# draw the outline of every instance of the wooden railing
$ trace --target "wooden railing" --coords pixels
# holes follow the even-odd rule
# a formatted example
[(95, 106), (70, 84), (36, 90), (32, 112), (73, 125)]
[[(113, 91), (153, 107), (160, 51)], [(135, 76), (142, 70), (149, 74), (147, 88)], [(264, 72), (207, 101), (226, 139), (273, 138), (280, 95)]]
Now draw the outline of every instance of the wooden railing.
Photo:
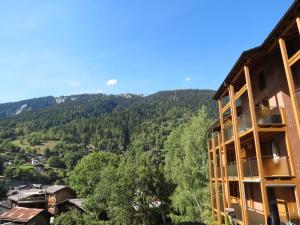
[(291, 176), (291, 172), (290, 168), (289, 161), (288, 157), (279, 157), (267, 156), (263, 156), (263, 160), (262, 158), (263, 163), (264, 173), (266, 177), (274, 177), (287, 176)]

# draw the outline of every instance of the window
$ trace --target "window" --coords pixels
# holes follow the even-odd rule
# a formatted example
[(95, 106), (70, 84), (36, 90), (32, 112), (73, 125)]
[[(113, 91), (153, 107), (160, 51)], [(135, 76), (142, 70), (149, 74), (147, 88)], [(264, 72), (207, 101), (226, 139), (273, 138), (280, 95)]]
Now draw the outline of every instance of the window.
[(258, 77), (259, 81), (259, 87), (260, 91), (263, 91), (266, 87), (266, 83), (265, 76), (264, 72), (261, 72)]

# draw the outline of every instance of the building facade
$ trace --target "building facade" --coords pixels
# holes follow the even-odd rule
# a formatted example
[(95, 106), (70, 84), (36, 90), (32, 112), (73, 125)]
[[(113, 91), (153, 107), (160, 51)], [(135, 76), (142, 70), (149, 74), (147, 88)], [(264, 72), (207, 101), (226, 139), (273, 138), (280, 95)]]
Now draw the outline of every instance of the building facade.
[(300, 225), (300, 60), (300, 0), (295, 0), (287, 12), (260, 46), (243, 52), (238, 60), (216, 93), (214, 99), (218, 101), (219, 111), (219, 119), (215, 121), (210, 130), (210, 138), (208, 142), (208, 154), (211, 192), (212, 212), (213, 220), (225, 225), (225, 215), (229, 215), (236, 224), (251, 225), (269, 224), (280, 225), (290, 223)]

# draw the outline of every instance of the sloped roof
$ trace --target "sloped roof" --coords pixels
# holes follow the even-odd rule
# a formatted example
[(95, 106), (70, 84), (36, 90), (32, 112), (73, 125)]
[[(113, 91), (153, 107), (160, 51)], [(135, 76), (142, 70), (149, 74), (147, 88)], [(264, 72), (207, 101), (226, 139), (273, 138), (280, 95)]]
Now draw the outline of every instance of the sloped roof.
[(22, 190), (20, 191), (16, 194), (8, 197), (9, 200), (15, 201), (19, 201), (31, 196), (36, 195), (40, 195), (45, 194), (45, 190), (39, 189), (30, 189), (26, 190)]
[(52, 194), (53, 194), (65, 188), (67, 188), (67, 186), (63, 185), (51, 185), (53, 186), (49, 186), (46, 190), (47, 193)]
[(0, 215), (0, 220), (15, 222), (21, 222), (26, 223), (28, 222), (39, 214), (43, 212), (44, 211), (47, 213), (44, 209), (25, 208), (23, 208), (25, 207), (16, 207)]

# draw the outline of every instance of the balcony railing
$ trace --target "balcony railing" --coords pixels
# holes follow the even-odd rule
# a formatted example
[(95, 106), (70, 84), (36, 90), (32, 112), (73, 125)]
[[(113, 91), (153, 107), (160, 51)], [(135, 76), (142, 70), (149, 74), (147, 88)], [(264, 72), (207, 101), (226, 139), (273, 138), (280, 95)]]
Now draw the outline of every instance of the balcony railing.
[(279, 157), (267, 156), (263, 156), (263, 160), (262, 158), (264, 171), (265, 176), (269, 177), (284, 176), (290, 176), (291, 174), (291, 172), (289, 164), (289, 159), (286, 157)]
[(222, 168), (218, 166), (217, 169), (218, 178), (221, 178), (221, 170)]
[[(262, 160), (264, 172), (265, 177), (280, 177), (289, 176), (291, 175), (289, 163), (289, 158), (285, 157), (284, 157), (262, 156)], [(259, 176), (258, 170), (257, 159), (258, 158), (249, 158), (243, 160), (242, 165), (243, 169), (244, 177), (255, 177)]]
[(255, 113), (256, 111), (257, 124), (261, 126), (267, 126), (278, 125), (282, 125), (282, 120), (280, 112), (278, 107), (273, 107), (275, 108), (256, 108)]
[(222, 194), (221, 193), (219, 198), (220, 206), (220, 211), (224, 212), (222, 211), (224, 211), (223, 198)]
[(242, 221), (242, 212), (241, 207), (239, 203), (233, 203), (232, 202), (231, 207), (234, 209), (233, 214), (235, 218), (236, 219)]
[(224, 140), (227, 141), (231, 139), (232, 139), (233, 135), (233, 129), (232, 125), (228, 125), (224, 127)]
[(241, 133), (246, 131), (252, 127), (251, 118), (251, 116), (250, 111), (248, 111), (240, 115), (237, 119), (237, 123), (240, 134)]
[(238, 175), (237, 170), (237, 166), (236, 162), (231, 162), (233, 163), (229, 163), (226, 165), (227, 169), (227, 173), (229, 177), (237, 177)]
[(264, 214), (262, 213), (257, 212), (256, 210), (248, 208), (247, 211), (248, 217), (248, 221), (250, 225), (264, 225), (265, 223), (264, 218)]
[(255, 177), (259, 176), (257, 163), (257, 159), (255, 158), (247, 158), (242, 161), (242, 165), (244, 177)]
[(214, 172), (214, 164), (212, 159), (210, 165), (211, 169), (212, 177), (213, 179), (215, 177)]

